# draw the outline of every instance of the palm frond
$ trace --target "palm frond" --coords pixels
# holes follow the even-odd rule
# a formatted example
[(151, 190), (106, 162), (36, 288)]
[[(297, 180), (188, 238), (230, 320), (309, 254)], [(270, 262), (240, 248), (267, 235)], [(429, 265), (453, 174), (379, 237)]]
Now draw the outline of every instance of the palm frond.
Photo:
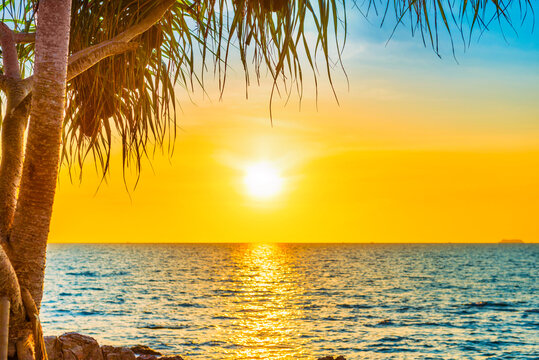
[[(229, 2), (223, 0), (191, 1), (178, 1), (159, 23), (135, 40), (140, 43), (139, 50), (107, 58), (71, 81), (68, 87), (68, 102), (64, 134), (64, 160), (70, 165), (82, 166), (88, 155), (92, 156), (104, 172), (108, 170), (114, 134), (120, 134), (125, 167), (134, 164), (139, 171), (142, 158), (148, 155), (148, 144), (170, 144), (175, 136), (176, 122), (175, 94), (179, 85), (190, 92), (197, 86), (205, 89), (204, 75), (212, 70), (218, 78), (221, 91), (225, 90), (227, 69), (233, 56), (239, 57), (245, 73), (246, 86), (251, 84), (252, 71), (257, 83), (266, 71), (270, 73), (276, 91), (290, 93), (294, 87), (301, 95), (303, 74), (302, 57), (306, 58), (313, 74), (317, 74), (316, 59), (319, 52), (326, 61), (325, 68), (330, 79), (332, 74), (331, 49), (334, 39), (338, 55), (342, 50), (339, 40), (341, 23), (340, 4), (336, 1), (305, 1), (291, 2), (280, 0), (236, 0)], [(74, 0), (70, 49), (73, 53), (111, 38), (143, 18), (159, 1), (149, 0), (99, 1), (85, 0)], [(308, 38), (307, 22), (316, 24), (317, 33), (315, 40)]]
[(392, 1), (386, 0), (368, 0), (366, 6), (362, 6), (363, 13), (367, 16), (372, 12), (382, 16), (382, 24), (391, 22), (394, 29), (403, 25), (408, 26), (412, 34), (419, 34), (424, 44), (432, 47), (436, 54), (440, 55), (440, 47), (442, 43), (442, 38), (449, 41), (454, 54), (454, 41), (459, 37), (465, 47), (471, 45), (474, 33), (480, 36), (494, 26), (498, 26), (503, 32), (508, 30), (515, 31), (519, 24), (524, 22), (529, 18), (532, 23), (532, 32), (535, 19), (534, 6), (530, 0), (396, 0)]
[[(98, 162), (105, 173), (108, 169), (113, 135), (118, 134), (121, 139), (124, 157), (124, 165), (129, 166), (134, 159), (135, 168), (140, 170), (140, 160), (146, 153), (148, 143), (155, 142), (159, 145), (164, 144), (167, 134), (174, 134), (176, 117), (175, 106), (175, 87), (183, 67), (182, 49), (186, 46), (173, 23), (174, 12), (168, 12), (161, 21), (135, 40), (139, 45), (137, 50), (105, 59), (75, 78), (68, 84), (66, 117), (64, 129), (64, 145), (63, 158), (69, 164), (82, 165), (89, 154)], [(157, 5), (157, 1), (91, 1), (86, 0), (73, 2), (72, 28), (70, 46), (70, 51), (74, 53), (109, 39), (135, 24)]]
[[(441, 38), (452, 42), (458, 37), (468, 46), (474, 34), (487, 31), (494, 23), (506, 29), (516, 29), (518, 20), (534, 19), (534, 6), (530, 0), (359, 0), (355, 1), (332, 0), (177, 0), (158, 23), (132, 41), (139, 43), (137, 50), (106, 58), (68, 83), (67, 105), (63, 139), (64, 143), (63, 160), (70, 166), (81, 167), (89, 155), (105, 175), (109, 167), (111, 148), (117, 135), (120, 139), (125, 167), (133, 165), (138, 173), (142, 160), (154, 147), (173, 144), (176, 128), (176, 94), (182, 88), (189, 93), (199, 86), (204, 92), (207, 74), (213, 74), (217, 79), (221, 93), (225, 91), (228, 69), (239, 62), (245, 75), (246, 88), (268, 74), (273, 81), (273, 93), (286, 97), (295, 91), (302, 98), (304, 77), (311, 73), (317, 86), (321, 70), (327, 76), (332, 87), (332, 77), (337, 68), (344, 71), (341, 57), (348, 31), (347, 13), (355, 9), (367, 16), (379, 16), (381, 23), (395, 27), (409, 25), (412, 34), (419, 33), (425, 43), (439, 53)], [(73, 0), (70, 52), (74, 53), (112, 38), (140, 21), (155, 8), (167, 0)], [(38, 0), (5, 0), (0, 8), (3, 19), (11, 22), (18, 31), (32, 31), (35, 26), (35, 10)], [(33, 45), (19, 45), (19, 55), (23, 63), (32, 62)]]

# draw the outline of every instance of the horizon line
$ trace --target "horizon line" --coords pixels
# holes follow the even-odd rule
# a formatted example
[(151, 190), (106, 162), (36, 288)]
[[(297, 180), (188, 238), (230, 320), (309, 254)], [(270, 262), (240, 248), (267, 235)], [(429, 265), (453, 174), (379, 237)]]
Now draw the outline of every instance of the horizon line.
[(263, 241), (259, 242), (48, 242), (48, 244), (82, 245), (101, 245), (105, 244), (118, 245), (171, 245), (175, 244), (196, 245), (220, 245), (243, 244), (285, 244), (322, 245), (404, 245), (416, 245), (420, 244), (427, 245), (446, 245), (450, 244), (459, 245), (482, 245), (480, 244), (490, 245), (494, 244), (505, 245), (539, 244), (539, 242), (504, 242), (500, 241), (494, 242), (266, 242)]

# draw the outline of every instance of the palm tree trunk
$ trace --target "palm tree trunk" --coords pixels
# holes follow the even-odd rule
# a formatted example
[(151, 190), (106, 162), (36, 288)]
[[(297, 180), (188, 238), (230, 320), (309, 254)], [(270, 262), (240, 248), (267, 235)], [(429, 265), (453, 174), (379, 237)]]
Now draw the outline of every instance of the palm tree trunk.
[(2, 131), (2, 158), (0, 164), (0, 239), (5, 240), (8, 236), (15, 211), (17, 199), (17, 193), (20, 183), (22, 171), (24, 148), (24, 137), (28, 116), (27, 110), (20, 112), (11, 112), (6, 115), (3, 120)]
[(10, 301), (8, 297), (0, 298), (0, 360), (7, 360), (8, 352), (9, 328)]
[(14, 32), (5, 23), (0, 23), (0, 43), (2, 50), (2, 58), (4, 70), (2, 89), (6, 92), (7, 98), (6, 114), (2, 123), (2, 157), (0, 165), (0, 240), (5, 240), (12, 222), (16, 206), (17, 195), (22, 169), (24, 146), (24, 136), (27, 120), (27, 113), (23, 114), (19, 111), (14, 111), (17, 106), (27, 94), (29, 89), (28, 83), (23, 83), (21, 79)]
[[(47, 241), (57, 180), (60, 153), (62, 125), (64, 116), (71, 5), (71, 0), (41, 0), (38, 11), (32, 98), (27, 142), (22, 175), (17, 204), (9, 239), (6, 249), (17, 276), (21, 289), (27, 289), (38, 309), (42, 299)], [(26, 339), (19, 339), (17, 347), (18, 359), (28, 348)]]
[[(9, 302), (10, 306), (9, 333), (9, 338), (12, 342), (14, 344), (18, 338), (25, 332), (26, 323), (25, 325), (25, 313), (19, 285), (16, 274), (3, 248), (0, 246), (0, 298), (5, 299)], [(0, 350), (3, 348), (0, 345)]]
[(70, 20), (71, 0), (41, 0), (39, 6), (36, 39), (36, 52), (33, 89), (28, 136), (22, 177), (18, 201), (9, 243), (10, 247), (10, 258), (19, 279), (20, 286), (29, 290), (38, 308), (41, 302), (45, 261), (45, 254), (58, 172), (62, 126), (64, 113)]

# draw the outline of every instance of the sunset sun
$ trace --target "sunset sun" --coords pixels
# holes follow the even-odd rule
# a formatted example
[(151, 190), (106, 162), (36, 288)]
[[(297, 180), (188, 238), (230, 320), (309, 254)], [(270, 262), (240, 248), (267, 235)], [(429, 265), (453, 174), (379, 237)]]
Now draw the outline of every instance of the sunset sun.
[(243, 181), (248, 194), (253, 197), (265, 199), (273, 197), (279, 194), (282, 190), (283, 184), (283, 180), (277, 168), (270, 163), (266, 162), (259, 162), (257, 163), (253, 163), (246, 167)]

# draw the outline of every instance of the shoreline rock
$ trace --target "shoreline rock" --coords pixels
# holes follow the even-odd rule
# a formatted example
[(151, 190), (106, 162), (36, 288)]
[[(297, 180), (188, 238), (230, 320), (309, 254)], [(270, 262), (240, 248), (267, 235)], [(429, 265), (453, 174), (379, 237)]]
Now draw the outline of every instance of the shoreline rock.
[(136, 355), (131, 349), (123, 347), (116, 347), (105, 345), (100, 347), (104, 358), (104, 360), (136, 360)]
[[(148, 346), (140, 345), (130, 347), (117, 347), (106, 345), (100, 346), (95, 338), (73, 332), (69, 332), (59, 336), (46, 336), (44, 339), (49, 360), (185, 360), (179, 355), (164, 355)], [(326, 356), (318, 358), (318, 360), (346, 360), (344, 356)]]
[(159, 352), (144, 345), (135, 345), (137, 346), (133, 346), (130, 348), (135, 354), (140, 355), (155, 355), (159, 356), (163, 355)]
[(46, 336), (44, 339), (49, 360), (185, 360), (179, 355), (172, 355), (164, 356), (161, 353), (146, 346), (138, 345), (131, 348), (125, 347), (116, 347), (108, 345), (100, 346), (94, 338), (76, 333), (72, 332), (57, 336)]

